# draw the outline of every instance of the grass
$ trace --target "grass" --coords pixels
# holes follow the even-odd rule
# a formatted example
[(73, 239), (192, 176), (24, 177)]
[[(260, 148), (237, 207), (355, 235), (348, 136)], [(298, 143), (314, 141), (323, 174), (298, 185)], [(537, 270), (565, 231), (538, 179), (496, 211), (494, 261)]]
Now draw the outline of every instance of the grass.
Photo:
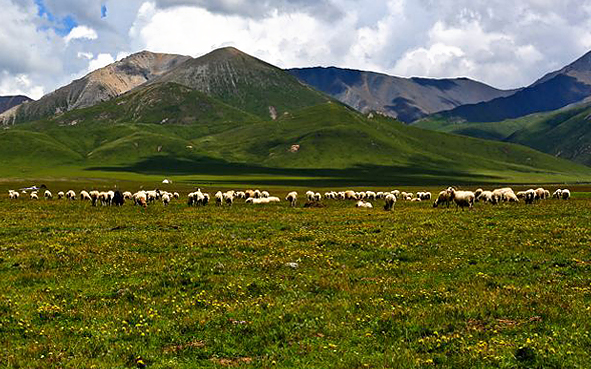
[(456, 118), (447, 120), (444, 116), (435, 116), (416, 122), (413, 126), (425, 129), (474, 137), (520, 144), (551, 155), (571, 160), (586, 165), (591, 165), (591, 156), (588, 149), (591, 142), (591, 135), (589, 131), (589, 118), (591, 111), (588, 104), (583, 104), (547, 113), (538, 113), (515, 119), (510, 119), (497, 122), (458, 122)]
[[(0, 174), (8, 178), (72, 177), (95, 178), (102, 177), (119, 178), (123, 175), (141, 181), (147, 176), (175, 176), (177, 180), (198, 181), (214, 175), (221, 182), (253, 183), (251, 176), (264, 176), (266, 183), (273, 182), (274, 175), (282, 185), (304, 185), (302, 178), (313, 179), (313, 186), (356, 185), (376, 185), (392, 183), (521, 183), (578, 183), (591, 181), (591, 169), (520, 146), (441, 133), (410, 127), (391, 119), (379, 117), (369, 119), (338, 103), (331, 102), (294, 111), (274, 121), (257, 120), (245, 121), (206, 120), (187, 124), (124, 123), (92, 120), (84, 109), (70, 113), (86, 117), (75, 125), (62, 125), (55, 121), (44, 121), (15, 126), (0, 133)], [(110, 106), (127, 106), (119, 102), (136, 99), (126, 95), (116, 100), (90, 109), (99, 111)], [(56, 118), (68, 123), (73, 116), (66, 114)], [(295, 153), (289, 150), (296, 143), (301, 148)], [(158, 88), (181, 88), (169, 85)]]
[[(226, 366), (304, 368), (409, 368), (434, 366), (451, 368), (518, 367), (585, 367), (591, 359), (590, 350), (591, 269), (590, 188), (575, 187), (572, 201), (549, 200), (532, 206), (514, 205), (489, 206), (478, 203), (474, 210), (434, 209), (427, 203), (398, 202), (393, 212), (354, 209), (352, 203), (327, 201), (324, 209), (289, 208), (285, 203), (264, 207), (251, 207), (239, 202), (233, 207), (188, 208), (181, 199), (166, 208), (157, 203), (145, 210), (128, 204), (121, 208), (93, 208), (83, 202), (7, 200), (6, 190), (25, 184), (0, 182), (0, 246), (0, 362), (6, 368), (130, 368), (139, 367), (164, 368), (220, 367)], [(47, 182), (52, 191), (87, 188), (108, 188), (108, 182)], [(123, 189), (151, 188), (149, 183), (119, 182)], [(171, 188), (186, 194), (193, 185), (175, 183)], [(283, 197), (289, 188), (273, 187), (271, 192)], [(218, 188), (206, 187), (211, 194)]]

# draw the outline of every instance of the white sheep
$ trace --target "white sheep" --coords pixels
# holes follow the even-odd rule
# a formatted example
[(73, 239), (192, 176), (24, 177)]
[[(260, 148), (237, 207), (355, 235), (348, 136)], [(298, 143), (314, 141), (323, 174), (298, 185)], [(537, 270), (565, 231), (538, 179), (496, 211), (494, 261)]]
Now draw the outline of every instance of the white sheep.
[(14, 200), (18, 199), (20, 195), (17, 191), (9, 190), (9, 198)]
[(296, 206), (298, 193), (294, 191), (288, 193), (285, 199), (285, 200), (289, 202), (291, 207), (295, 207)]
[(458, 191), (454, 189), (453, 189), (449, 192), (451, 196), (451, 200), (456, 203), (457, 206), (461, 208), (467, 207), (472, 208), (474, 203), (475, 199), (474, 193), (470, 191)]
[(314, 199), (315, 193), (312, 191), (308, 191), (304, 194), (306, 194), (306, 197), (308, 201), (313, 201)]
[(319, 193), (315, 193), (313, 197), (313, 200), (317, 202), (321, 201), (322, 199), (322, 195)]
[(224, 197), (222, 192), (221, 191), (217, 191), (214, 196), (215, 197), (216, 205), (218, 206), (222, 206), (224, 201)]
[(561, 189), (557, 189), (552, 195), (552, 197), (557, 199), (561, 199), (562, 195), (562, 191)]
[(261, 197), (264, 198), (268, 198), (270, 197), (270, 193), (267, 191), (262, 191), (261, 193)]
[[(232, 206), (234, 199), (234, 191), (229, 191), (223, 194), (223, 198), (225, 202), (228, 206)], [(255, 197), (253, 198), (260, 198), (260, 191), (257, 196), (257, 191), (259, 190), (255, 190)]]
[(53, 198), (53, 197), (52, 193), (48, 190), (45, 190), (44, 195), (45, 199), (49, 200)]
[(30, 199), (33, 200), (38, 200), (38, 195), (36, 191), (34, 191), (30, 193)]
[[(147, 197), (147, 193), (144, 191), (137, 191), (133, 196), (134, 201), (135, 205), (141, 206), (145, 208), (147, 207), (148, 203)], [(93, 196), (92, 192), (91, 191), (90, 195)], [(94, 197), (93, 198), (93, 203), (95, 202)]]
[(562, 199), (566, 200), (570, 199), (571, 194), (569, 189), (564, 189), (561, 191), (561, 195)]
[(390, 193), (385, 196), (385, 204), (384, 208), (387, 212), (388, 211), (392, 210), (395, 205), (396, 201), (396, 199), (395, 195)]
[(66, 197), (66, 199), (73, 201), (76, 199), (76, 193), (72, 190), (68, 190), (65, 195)]
[(65, 197), (65, 193), (63, 191), (59, 191), (57, 194), (58, 201), (59, 200), (60, 200), (64, 198)]
[(174, 192), (173, 195), (174, 199), (178, 199), (180, 198), (180, 194), (178, 192)]
[(348, 190), (344, 192), (345, 201), (346, 200), (358, 200), (357, 194), (353, 191), (352, 190)]
[(359, 208), (364, 208), (369, 209), (373, 208), (373, 205), (369, 202), (367, 202), (363, 200), (359, 200), (356, 204), (356, 207)]
[(162, 196), (162, 201), (164, 206), (167, 206), (170, 202), (171, 199), (168, 193), (164, 193)]
[(433, 207), (436, 208), (442, 204), (446, 204), (448, 208), (452, 200), (450, 190), (444, 190), (439, 193), (438, 197), (433, 204)]

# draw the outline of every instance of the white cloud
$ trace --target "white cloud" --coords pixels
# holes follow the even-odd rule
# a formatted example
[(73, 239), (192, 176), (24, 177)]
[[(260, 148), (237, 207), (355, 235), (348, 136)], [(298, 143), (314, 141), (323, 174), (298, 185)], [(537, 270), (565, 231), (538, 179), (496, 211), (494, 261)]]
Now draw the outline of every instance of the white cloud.
[[(39, 17), (37, 8), (32, 0), (0, 0), (0, 50), (0, 85), (22, 90), (27, 88), (17, 86), (17, 76), (26, 75), (32, 86), (41, 86), (46, 91), (50, 91), (89, 71), (143, 49), (199, 56), (220, 46), (233, 45), (259, 58), (282, 67), (328, 65), (376, 71), (406, 76), (449, 77), (461, 75), (480, 80), (498, 87), (519, 87), (531, 83), (547, 72), (562, 67), (591, 49), (591, 0), (522, 0), (318, 0), (222, 0), (43, 0), (48, 10), (54, 14), (56, 21)], [(56, 34), (57, 20), (70, 16), (79, 24), (65, 38)], [(108, 8), (108, 17), (102, 19), (100, 8), (104, 3)]]
[(88, 65), (87, 72), (91, 72), (95, 70), (99, 69), (108, 65), (115, 62), (115, 60), (112, 55), (104, 53), (101, 53), (91, 60), (90, 61)]
[(77, 54), (78, 58), (85, 59), (89, 59), (87, 60), (93, 59), (94, 55), (92, 53), (86, 52), (78, 52)]
[(97, 32), (93, 29), (86, 26), (75, 26), (64, 39), (67, 44), (76, 39), (97, 40), (98, 36)]
[(24, 95), (34, 99), (38, 99), (44, 95), (44, 90), (42, 86), (34, 85), (30, 79), (28, 75), (24, 74), (10, 75), (6, 72), (3, 72), (0, 76), (0, 95)]

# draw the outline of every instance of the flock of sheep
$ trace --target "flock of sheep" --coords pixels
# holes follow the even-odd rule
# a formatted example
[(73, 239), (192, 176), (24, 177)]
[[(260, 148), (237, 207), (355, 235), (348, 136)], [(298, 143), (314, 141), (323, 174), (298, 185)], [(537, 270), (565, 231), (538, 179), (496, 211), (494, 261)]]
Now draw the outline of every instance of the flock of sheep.
[[(456, 204), (460, 208), (472, 208), (475, 202), (484, 202), (494, 204), (505, 202), (523, 202), (530, 204), (537, 200), (543, 200), (553, 198), (568, 200), (571, 194), (568, 189), (558, 189), (551, 196), (549, 191), (543, 188), (531, 189), (515, 193), (511, 188), (501, 188), (490, 191), (479, 189), (475, 191), (462, 191), (449, 187), (439, 193), (432, 206)], [(117, 191), (81, 191), (78, 195), (72, 190), (65, 192), (61, 191), (57, 193), (57, 199), (62, 199), (88, 201), (94, 206), (121, 206), (127, 201), (133, 201), (135, 205), (146, 207), (159, 200), (166, 206), (174, 199), (181, 198), (178, 192), (173, 193), (156, 189), (149, 191), (142, 190), (135, 193)], [(390, 192), (356, 191), (349, 190), (337, 192), (333, 191), (322, 193), (311, 191), (307, 191), (304, 196), (308, 203), (318, 203), (324, 199), (331, 200), (355, 201), (355, 206), (359, 208), (374, 208), (371, 201), (384, 200), (384, 210), (393, 210), (397, 201), (403, 201), (418, 202), (431, 200), (432, 196), (431, 192), (422, 192), (414, 193), (395, 190)], [(279, 203), (281, 199), (272, 195), (267, 191), (254, 190), (217, 192), (213, 197), (217, 206), (231, 205), (237, 200), (243, 200), (248, 204), (262, 204)], [(210, 201), (210, 195), (199, 190), (188, 194), (187, 205), (192, 206), (206, 206)], [(287, 194), (285, 200), (294, 208), (297, 204), (299, 193), (294, 191)], [(20, 195), (19, 191), (9, 190), (9, 199), (19, 199)], [(31, 200), (38, 200), (40, 195), (36, 189), (28, 194)], [(47, 199), (53, 199), (53, 193), (46, 189), (42, 196)]]
[[(550, 198), (550, 192), (544, 188), (530, 189), (524, 191), (520, 191), (516, 193), (510, 187), (495, 189), (491, 191), (486, 191), (480, 188), (475, 191), (459, 191), (452, 187), (440, 192), (432, 207), (437, 207), (442, 204), (448, 205), (453, 202), (459, 207), (463, 208), (467, 207), (471, 208), (475, 202), (486, 202), (494, 205), (503, 202), (512, 202), (516, 203), (523, 201), (527, 204), (532, 204), (537, 200), (545, 200)], [(557, 189), (552, 195), (553, 198), (568, 200), (571, 194), (569, 189)]]

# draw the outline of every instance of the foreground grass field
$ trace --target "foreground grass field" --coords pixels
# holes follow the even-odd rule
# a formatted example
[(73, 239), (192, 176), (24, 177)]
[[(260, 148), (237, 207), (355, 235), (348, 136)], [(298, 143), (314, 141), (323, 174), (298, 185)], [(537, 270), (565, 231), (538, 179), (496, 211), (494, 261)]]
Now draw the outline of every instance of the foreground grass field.
[(10, 200), (2, 188), (0, 208), (0, 366), (10, 368), (184, 368), (228, 366), (302, 368), (408, 368), (433, 366), (454, 368), (513, 367), (587, 367), (591, 361), (591, 196), (580, 188), (569, 201), (550, 200), (533, 205), (478, 205), (471, 211), (432, 208), (430, 203), (398, 203), (392, 213), (380, 209), (360, 210), (348, 202), (325, 202), (326, 208), (288, 208), (286, 203), (262, 207), (249, 206), (189, 208), (180, 199), (165, 209), (160, 203), (145, 209), (127, 205), (122, 208), (93, 208), (85, 202)]

